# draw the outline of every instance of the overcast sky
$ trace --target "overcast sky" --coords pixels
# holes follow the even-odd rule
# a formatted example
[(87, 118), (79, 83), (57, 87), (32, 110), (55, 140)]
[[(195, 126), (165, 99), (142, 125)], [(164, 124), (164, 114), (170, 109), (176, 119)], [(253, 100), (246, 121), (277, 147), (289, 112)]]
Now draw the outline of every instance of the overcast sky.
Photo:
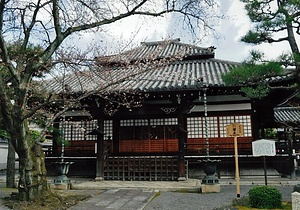
[[(196, 41), (187, 30), (183, 30), (178, 27), (174, 27), (174, 15), (169, 15), (162, 18), (146, 18), (134, 16), (110, 25), (105, 28), (106, 33), (97, 34), (96, 38), (94, 33), (82, 36), (79, 42), (84, 45), (89, 40), (101, 39), (102, 43), (101, 46), (105, 54), (110, 53), (116, 53), (124, 49), (129, 49), (138, 45), (144, 41), (158, 41), (168, 39), (180, 38), (182, 43), (195, 44), (201, 47), (216, 46), (216, 58), (225, 60), (241, 62), (247, 58), (251, 49), (254, 49), (254, 46), (240, 42), (240, 37), (247, 32), (251, 25), (251, 23), (245, 12), (243, 3), (238, 0), (220, 0), (221, 9), (228, 15), (228, 19), (224, 19), (220, 21), (215, 29), (220, 37), (218, 38), (211, 36), (202, 37), (203, 34), (199, 34)], [(286, 42), (285, 44), (277, 44), (271, 45), (267, 43), (255, 48), (262, 50), (270, 59), (275, 58), (283, 52), (288, 52), (290, 49)]]

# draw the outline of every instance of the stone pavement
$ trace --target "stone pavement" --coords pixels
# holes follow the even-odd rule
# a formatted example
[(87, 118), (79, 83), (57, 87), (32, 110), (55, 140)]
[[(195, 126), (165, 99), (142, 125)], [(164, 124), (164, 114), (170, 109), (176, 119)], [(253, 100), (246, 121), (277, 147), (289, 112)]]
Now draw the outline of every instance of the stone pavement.
[[(121, 209), (128, 210), (132, 210), (136, 209), (141, 210), (154, 198), (157, 193), (166, 191), (189, 192), (199, 192), (201, 185), (201, 179), (189, 179), (185, 181), (107, 181), (96, 181), (91, 178), (71, 178), (71, 189), (75, 190), (90, 191), (94, 193), (92, 198), (82, 202), (77, 205), (70, 208), (72, 210), (80, 210), (84, 209), (93, 210), (95, 209), (100, 210), (104, 210), (108, 209), (113, 210)], [(300, 183), (300, 178), (294, 178), (292, 179), (279, 177), (268, 177), (267, 181), (268, 185), (293, 186)], [(249, 178), (240, 178), (240, 185), (265, 185), (264, 177), (249, 177)], [(0, 174), (0, 198), (7, 194), (7, 189), (3, 188), (5, 181), (5, 176)], [(220, 178), (220, 185), (236, 185), (235, 179), (231, 178)], [(55, 177), (48, 177), (49, 182), (52, 187), (54, 186), (53, 181)], [(0, 210), (5, 209), (0, 202)]]
[[(112, 180), (106, 181), (96, 181), (93, 179), (71, 179), (71, 188), (77, 190), (95, 190), (99, 189), (103, 190), (119, 188), (126, 188), (149, 189), (155, 189), (161, 191), (192, 191), (196, 192), (200, 190), (201, 184), (201, 179), (189, 179), (185, 181), (110, 181)], [(267, 185), (284, 185), (282, 186), (300, 184), (300, 178), (285, 178), (275, 176), (277, 177), (267, 177)], [(240, 185), (264, 185), (265, 183), (264, 177), (256, 177), (240, 178)], [(220, 178), (219, 181), (221, 186), (228, 185), (236, 185), (235, 179), (231, 178)]]
[(116, 189), (110, 189), (84, 202), (82, 202), (77, 205), (70, 208), (70, 210), (91, 210), (95, 209), (99, 210), (103, 210), (107, 209), (112, 210), (120, 210), (118, 209), (127, 210), (142, 210), (155, 195), (159, 191), (152, 189), (120, 189), (114, 188)]
[[(120, 210), (118, 209), (127, 210), (141, 210), (154, 198), (157, 193), (169, 191), (176, 192), (200, 192), (201, 180), (197, 179), (190, 179), (178, 182), (176, 181), (95, 181), (91, 179), (86, 180), (82, 179), (73, 179), (72, 181), (71, 188), (75, 190), (104, 190), (104, 192), (98, 195), (94, 196), (90, 199), (70, 208), (72, 210), (80, 210), (84, 209), (93, 210)], [(300, 180), (296, 178), (291, 179), (278, 177), (272, 177), (267, 179), (267, 185), (288, 186), (293, 186), (300, 183)], [(264, 185), (265, 183), (264, 177), (249, 177), (249, 178), (240, 178), (240, 185)], [(235, 179), (231, 178), (220, 179), (220, 186), (232, 185), (236, 185)]]
[(160, 191), (199, 191), (199, 189), (201, 185), (201, 180), (195, 179), (189, 179), (185, 181), (129, 181), (110, 181), (112, 180), (106, 181), (95, 181), (92, 179), (85, 180), (83, 179), (71, 179), (71, 189), (78, 190), (95, 190), (122, 189), (154, 189)]

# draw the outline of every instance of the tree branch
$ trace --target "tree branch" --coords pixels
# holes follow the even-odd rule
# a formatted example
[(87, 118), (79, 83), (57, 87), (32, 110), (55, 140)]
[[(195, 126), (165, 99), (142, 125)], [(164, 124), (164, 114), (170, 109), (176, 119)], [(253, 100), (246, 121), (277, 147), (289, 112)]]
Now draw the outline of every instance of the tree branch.
[(52, 97), (52, 94), (50, 94), (48, 98), (47, 97), (46, 101), (31, 109), (30, 108), (30, 113), (29, 111), (26, 115), (22, 116), (22, 120), (28, 119), (29, 118), (35, 115), (37, 111), (41, 109), (46, 106), (49, 106), (50, 103), (52, 102), (52, 103), (56, 101), (50, 101)]
[[(41, 0), (38, 0), (38, 1), (35, 6), (35, 9), (32, 16), (31, 21), (28, 27), (26, 27), (25, 20), (24, 22), (26, 12), (26, 8), (25, 7), (24, 12), (22, 16), (22, 21), (24, 36), (23, 47), (22, 45), (23, 50), (25, 50), (28, 44), (31, 32), (33, 28), (37, 21), (36, 19), (38, 14), (39, 10), (51, 2), (51, 1), (46, 2), (42, 4), (41, 5)], [(31, 4), (34, 4), (33, 1)], [(30, 5), (29, 6), (26, 7), (30, 7)]]
[(62, 35), (61, 26), (60, 22), (59, 11), (58, 0), (53, 0), (53, 9), (52, 13), (54, 22), (54, 26), (56, 34), (56, 36), (58, 41), (64, 38)]
[(276, 39), (270, 38), (268, 38), (265, 40), (269, 43), (280, 42), (284, 41), (288, 41), (288, 37), (285, 37)]

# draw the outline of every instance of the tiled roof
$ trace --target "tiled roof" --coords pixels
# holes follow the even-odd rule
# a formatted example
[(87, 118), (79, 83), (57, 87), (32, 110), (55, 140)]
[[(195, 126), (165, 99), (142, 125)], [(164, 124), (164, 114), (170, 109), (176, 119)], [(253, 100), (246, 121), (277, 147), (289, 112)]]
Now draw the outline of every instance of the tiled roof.
[[(81, 73), (67, 75), (60, 80), (52, 81), (48, 85), (48, 89), (55, 92), (59, 92), (66, 86), (73, 92), (83, 91), (83, 92), (106, 88), (107, 91), (120, 90), (125, 90), (127, 91), (132, 90), (148, 92), (155, 91), (160, 91), (184, 89), (195, 89), (199, 79), (203, 79), (203, 83), (209, 86), (224, 86), (224, 83), (221, 77), (222, 74), (229, 72), (231, 68), (236, 66), (237, 63), (219, 60), (211, 58), (211, 59), (180, 61), (157, 68), (140, 72), (134, 68), (129, 69), (127, 68), (119, 68), (116, 70), (108, 70), (104, 71), (98, 70), (81, 72)], [(115, 84), (108, 87), (105, 86), (109, 84)], [(135, 76), (130, 76), (135, 74)]]
[(300, 107), (276, 107), (278, 108), (274, 108), (274, 112), (275, 120), (279, 122), (290, 123), (300, 123)]
[(214, 47), (202, 48), (197, 46), (181, 43), (179, 39), (170, 40), (153, 42), (142, 42), (140, 46), (116, 55), (98, 57), (97, 60), (100, 64), (105, 63), (129, 63), (134, 61), (149, 60), (154, 60), (162, 58), (170, 57), (174, 56), (178, 54), (183, 54), (184, 57), (190, 59), (195, 57), (199, 57), (214, 58)]
[[(82, 92), (102, 90), (111, 91), (130, 91), (132, 90), (150, 92), (151, 91), (160, 91), (186, 89), (196, 89), (198, 79), (202, 79), (204, 84), (210, 87), (216, 87), (225, 86), (222, 78), (222, 74), (229, 72), (231, 68), (236, 67), (240, 63), (214, 59), (214, 47), (203, 48), (182, 43), (178, 40), (170, 40), (172, 41), (150, 42), (142, 43), (141, 46), (117, 55), (100, 57), (96, 58), (98, 67), (92, 70), (88, 70), (66, 75), (46, 83), (48, 89), (55, 92), (60, 92), (66, 88), (73, 92)], [(280, 81), (283, 77), (278, 78), (274, 77), (269, 81)]]
[(276, 83), (286, 81), (286, 80), (290, 80), (294, 78), (294, 71), (295, 73), (294, 69), (284, 69), (284, 71), (283, 75), (272, 76), (266, 79), (266, 82), (271, 83)]

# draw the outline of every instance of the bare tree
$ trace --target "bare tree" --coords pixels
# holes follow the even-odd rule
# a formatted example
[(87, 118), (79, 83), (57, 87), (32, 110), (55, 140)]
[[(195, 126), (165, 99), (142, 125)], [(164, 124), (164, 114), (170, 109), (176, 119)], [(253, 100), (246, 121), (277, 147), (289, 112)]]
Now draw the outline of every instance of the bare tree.
[[(19, 157), (19, 168), (20, 176), (18, 187), (21, 200), (33, 200), (47, 191), (46, 169), (44, 163), (44, 154), (39, 144), (32, 140), (28, 127), (28, 120), (38, 114), (54, 97), (50, 95), (39, 103), (32, 107), (32, 92), (34, 84), (33, 79), (45, 72), (49, 72), (56, 63), (58, 50), (70, 35), (91, 30), (100, 30), (104, 26), (133, 15), (157, 17), (172, 12), (181, 13), (182, 20), (191, 28), (198, 27), (211, 28), (210, 19), (217, 16), (216, 9), (217, 4), (212, 0), (199, 1), (195, 0), (161, 0), (160, 5), (157, 4), (158, 0), (141, 0), (137, 1), (129, 0), (90, 0), (86, 1), (78, 0), (37, 0), (33, 1), (25, 0), (0, 0), (0, 40), (1, 62), (0, 87), (0, 108), (3, 119), (12, 144)], [(54, 115), (52, 120), (73, 105), (70, 103)], [(119, 81), (113, 81), (116, 85)], [(31, 106), (27, 105), (31, 100)], [(78, 97), (75, 101), (81, 100)]]

